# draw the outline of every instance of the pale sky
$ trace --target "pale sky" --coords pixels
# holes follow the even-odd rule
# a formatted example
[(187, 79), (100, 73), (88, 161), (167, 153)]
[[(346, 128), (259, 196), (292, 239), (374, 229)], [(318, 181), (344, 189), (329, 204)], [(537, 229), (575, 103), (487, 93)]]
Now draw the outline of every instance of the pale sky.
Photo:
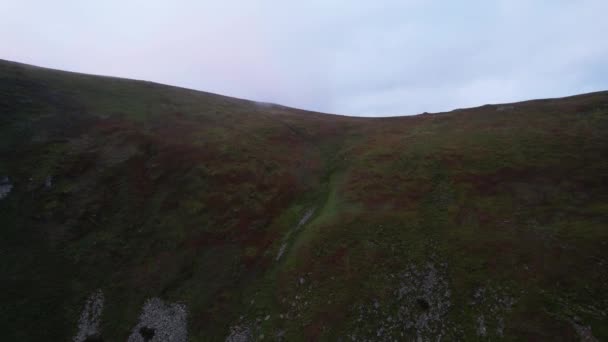
[(249, 99), (332, 113), (369, 116), (405, 115), (537, 98), (565, 96), (608, 89), (608, 0), (487, 0), (471, 1), (429, 0), (387, 0), (383, 1), (329, 0), (282, 1), (258, 0), (102, 0), (96, 1), (70, 0), (0, 0), (0, 58), (58, 69), (147, 80)]

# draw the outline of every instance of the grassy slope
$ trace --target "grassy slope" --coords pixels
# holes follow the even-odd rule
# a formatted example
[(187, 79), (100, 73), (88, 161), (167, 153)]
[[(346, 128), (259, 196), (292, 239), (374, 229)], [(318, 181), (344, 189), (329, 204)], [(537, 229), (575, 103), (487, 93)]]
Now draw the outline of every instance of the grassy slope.
[[(451, 292), (446, 333), (450, 339), (478, 340), (476, 316), (493, 313), (469, 303), (477, 288), (498, 289), (515, 303), (504, 314), (504, 337), (508, 340), (576, 340), (573, 319), (590, 326), (597, 339), (608, 339), (608, 229), (608, 92), (552, 100), (533, 101), (504, 106), (487, 106), (441, 114), (397, 118), (369, 119), (324, 115), (150, 83), (61, 72), (0, 61), (0, 176), (9, 176), (15, 188), (0, 204), (2, 271), (0, 320), (8, 340), (66, 340), (75, 334), (77, 318), (87, 295), (101, 287), (107, 298), (103, 327), (105, 340), (125, 340), (145, 299), (155, 296), (188, 304), (191, 340), (222, 340), (241, 315), (251, 321), (263, 317), (257, 331), (271, 337), (281, 329), (288, 340), (332, 340), (356, 331), (362, 338), (378, 324), (373, 317), (365, 321), (371, 330), (356, 322), (358, 308), (377, 302), (382, 307), (391, 307), (394, 275), (414, 265), (443, 264)], [(315, 211), (310, 220), (297, 229), (298, 222), (311, 208)], [(488, 319), (488, 338), (495, 339), (495, 323)], [(285, 254), (277, 262), (276, 255), (285, 242)], [(280, 319), (288, 312), (297, 318)], [(43, 185), (51, 175), (52, 187)]]

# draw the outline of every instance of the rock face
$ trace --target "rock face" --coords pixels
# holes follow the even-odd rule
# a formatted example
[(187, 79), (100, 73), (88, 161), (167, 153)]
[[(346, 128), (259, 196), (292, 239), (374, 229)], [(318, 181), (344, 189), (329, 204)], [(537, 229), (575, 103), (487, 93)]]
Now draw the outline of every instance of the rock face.
[(88, 298), (80, 316), (78, 324), (78, 331), (73, 340), (75, 342), (83, 342), (102, 341), (100, 330), (100, 325), (104, 302), (104, 296), (101, 290), (98, 290), (91, 294)]
[(184, 342), (188, 340), (187, 325), (187, 313), (186, 306), (182, 304), (172, 303), (167, 304), (158, 298), (151, 298), (145, 303), (140, 316), (139, 322), (134, 328), (128, 339), (129, 342)]
[(9, 177), (5, 176), (4, 177), (0, 177), (0, 200), (1, 200), (8, 196), (8, 195), (11, 191), (13, 187), (13, 185), (10, 181)]

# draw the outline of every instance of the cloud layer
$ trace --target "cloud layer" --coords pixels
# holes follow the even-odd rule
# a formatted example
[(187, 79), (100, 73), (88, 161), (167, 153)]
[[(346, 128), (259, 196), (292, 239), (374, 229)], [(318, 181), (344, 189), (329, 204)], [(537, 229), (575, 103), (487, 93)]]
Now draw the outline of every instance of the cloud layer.
[(608, 19), (608, 2), (604, 0), (508, 0), (486, 1), (393, 0), (379, 1), (313, 0), (296, 2), (263, 0), (253, 1), (138, 0), (72, 1), (0, 0), (0, 58), (68, 70), (149, 80), (256, 100), (333, 113), (372, 116), (403, 115), (448, 110), (461, 107), (534, 98), (562, 96), (591, 91), (608, 89)]

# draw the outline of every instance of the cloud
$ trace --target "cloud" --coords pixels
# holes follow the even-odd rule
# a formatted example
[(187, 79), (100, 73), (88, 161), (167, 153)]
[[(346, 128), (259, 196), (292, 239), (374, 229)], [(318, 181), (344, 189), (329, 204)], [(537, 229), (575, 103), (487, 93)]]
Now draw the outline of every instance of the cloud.
[(603, 17), (608, 11), (608, 2), (601, 0), (516, 0), (447, 2), (443, 1), (380, 1), (312, 0), (303, 2), (251, 1), (144, 0), (89, 2), (62, 0), (50, 2), (24, 0), (4, 3), (0, 18), (0, 57), (35, 64), (69, 70), (150, 80), (266, 102), (273, 102), (307, 109), (344, 114), (378, 116), (440, 111), (492, 102), (506, 102), (542, 97), (564, 96), (582, 92), (608, 89), (608, 22)]

